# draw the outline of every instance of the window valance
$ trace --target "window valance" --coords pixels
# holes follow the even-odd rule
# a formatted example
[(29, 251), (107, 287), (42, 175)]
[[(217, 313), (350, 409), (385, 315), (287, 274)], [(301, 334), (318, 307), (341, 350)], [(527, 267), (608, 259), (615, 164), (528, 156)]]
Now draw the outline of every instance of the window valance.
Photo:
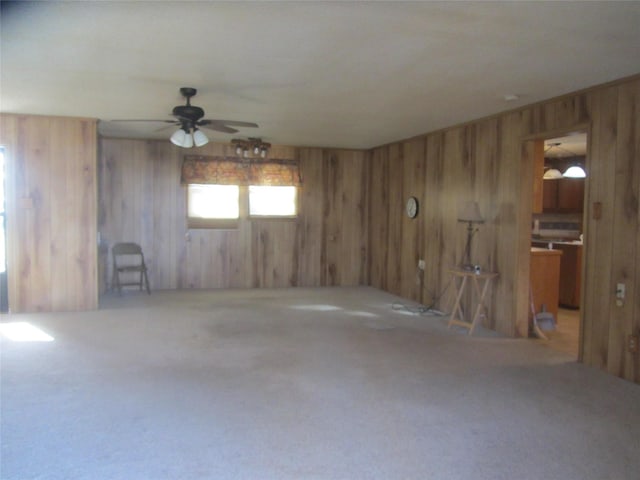
[(184, 157), (181, 172), (181, 183), (186, 184), (211, 184), (248, 186), (246, 185), (269, 186), (299, 186), (302, 184), (298, 160), (291, 160), (269, 159), (268, 160), (242, 159), (234, 157), (204, 156), (188, 155)]

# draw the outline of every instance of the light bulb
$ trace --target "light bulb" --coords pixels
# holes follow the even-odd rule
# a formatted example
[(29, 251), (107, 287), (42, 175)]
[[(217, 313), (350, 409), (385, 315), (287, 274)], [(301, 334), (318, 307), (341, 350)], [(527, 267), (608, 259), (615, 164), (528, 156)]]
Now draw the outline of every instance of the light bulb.
[(254, 155), (258, 155), (260, 153), (260, 149), (258, 145), (255, 145), (253, 151)]
[(261, 159), (262, 158), (266, 158), (267, 150), (266, 148), (262, 148), (260, 152)]
[(242, 150), (241, 146), (237, 146), (235, 151), (238, 156), (242, 155)]
[(249, 150), (245, 148), (243, 152), (243, 156), (246, 158), (248, 158), (249, 154)]

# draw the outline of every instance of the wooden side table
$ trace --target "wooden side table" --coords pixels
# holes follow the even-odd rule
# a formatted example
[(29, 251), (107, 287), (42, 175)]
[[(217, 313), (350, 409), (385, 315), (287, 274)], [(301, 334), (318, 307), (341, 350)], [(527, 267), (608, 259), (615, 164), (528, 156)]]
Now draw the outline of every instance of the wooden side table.
[[(482, 272), (478, 273), (458, 268), (452, 268), (448, 270), (453, 276), (453, 283), (455, 291), (455, 301), (448, 324), (449, 329), (453, 325), (462, 326), (469, 329), (469, 335), (472, 335), (473, 331), (480, 321), (482, 310), (486, 311), (485, 298), (491, 283), (498, 276), (498, 272)], [(461, 306), (461, 300), (468, 282), (472, 284), (476, 299), (475, 307), (473, 316), (470, 321), (464, 319), (464, 313)]]

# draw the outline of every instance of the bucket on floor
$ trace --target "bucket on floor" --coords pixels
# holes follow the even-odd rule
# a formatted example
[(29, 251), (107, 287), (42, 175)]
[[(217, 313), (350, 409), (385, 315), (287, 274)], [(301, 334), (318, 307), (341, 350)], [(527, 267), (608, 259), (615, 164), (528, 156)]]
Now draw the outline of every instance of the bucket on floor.
[(546, 306), (544, 303), (542, 306), (542, 311), (535, 314), (535, 320), (539, 328), (544, 331), (551, 331), (555, 330), (556, 326), (555, 318), (552, 313), (546, 310)]

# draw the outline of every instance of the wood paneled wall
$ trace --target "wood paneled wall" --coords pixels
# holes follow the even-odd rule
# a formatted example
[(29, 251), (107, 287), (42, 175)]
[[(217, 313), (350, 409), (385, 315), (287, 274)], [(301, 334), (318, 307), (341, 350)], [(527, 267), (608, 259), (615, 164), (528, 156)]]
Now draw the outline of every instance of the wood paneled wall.
[[(296, 220), (256, 220), (242, 219), (236, 230), (188, 230), (186, 224), (186, 188), (180, 184), (180, 167), (185, 151), (165, 141), (102, 139), (99, 160), (100, 198), (99, 229), (102, 241), (101, 289), (105, 289), (110, 283), (111, 260), (108, 254), (109, 247), (118, 241), (135, 241), (142, 245), (150, 272), (150, 282), (153, 289), (280, 287), (295, 286), (336, 286), (368, 284), (367, 244), (368, 240), (368, 178), (365, 152), (358, 151), (309, 148), (273, 147), (270, 155), (275, 158), (300, 160), (303, 183), (300, 194), (299, 215)], [(212, 143), (194, 151), (203, 155), (235, 155), (229, 145)]]
[(97, 154), (97, 133), (95, 120), (23, 115), (1, 114), (0, 119), (0, 144), (5, 147), (6, 175), (7, 249), (9, 308), (13, 313), (44, 311), (76, 311), (97, 309), (96, 213), (97, 209), (96, 178)]
[[(509, 336), (527, 335), (530, 231), (533, 190), (533, 138), (549, 138), (573, 131), (587, 130), (589, 145), (585, 222), (585, 263), (583, 271), (584, 299), (581, 357), (584, 362), (607, 370), (617, 376), (640, 382), (640, 355), (629, 353), (626, 347), (628, 334), (640, 334), (640, 78), (636, 76), (616, 83), (599, 87), (452, 128), (373, 149), (370, 153), (370, 269), (372, 285), (402, 296), (447, 310), (451, 299), (447, 269), (461, 260), (466, 236), (465, 225), (457, 222), (457, 208), (463, 201), (476, 200), (485, 219), (474, 239), (472, 258), (483, 267), (501, 273), (491, 297), (488, 326)], [(409, 196), (419, 197), (422, 213), (412, 221), (404, 213), (404, 203)], [(616, 283), (626, 283), (627, 299), (622, 307), (615, 305)], [(418, 258), (425, 258), (427, 267), (421, 284), (415, 283)], [(602, 217), (594, 220), (594, 202), (601, 205)]]

